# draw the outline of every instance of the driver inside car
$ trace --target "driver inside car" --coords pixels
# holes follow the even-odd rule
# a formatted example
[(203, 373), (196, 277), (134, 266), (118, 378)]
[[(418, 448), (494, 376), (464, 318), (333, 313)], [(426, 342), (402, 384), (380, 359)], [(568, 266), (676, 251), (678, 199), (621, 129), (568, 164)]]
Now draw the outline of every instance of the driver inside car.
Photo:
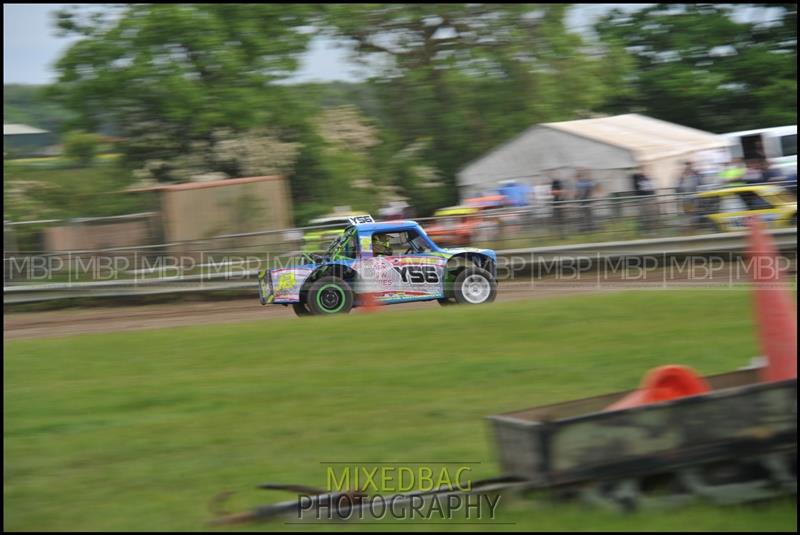
[(393, 253), (389, 240), (389, 236), (386, 234), (379, 234), (375, 233), (372, 237), (373, 255), (377, 256), (382, 255), (391, 256)]

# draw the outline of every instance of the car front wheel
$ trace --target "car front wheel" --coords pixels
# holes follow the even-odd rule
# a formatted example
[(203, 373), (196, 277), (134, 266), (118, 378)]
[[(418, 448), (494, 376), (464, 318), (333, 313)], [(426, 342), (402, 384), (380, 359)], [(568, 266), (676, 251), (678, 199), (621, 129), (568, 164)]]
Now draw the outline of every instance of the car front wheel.
[(476, 267), (463, 269), (456, 277), (453, 284), (453, 292), (456, 302), (460, 304), (469, 304), (473, 305), (480, 304), (489, 303), (495, 300), (497, 291), (497, 283), (493, 276), (488, 272), (479, 268)]
[(324, 315), (340, 313), (348, 313), (351, 309), (353, 305), (353, 293), (349, 284), (344, 280), (337, 277), (324, 277), (313, 283), (307, 294), (307, 305), (311, 312), (316, 315)]

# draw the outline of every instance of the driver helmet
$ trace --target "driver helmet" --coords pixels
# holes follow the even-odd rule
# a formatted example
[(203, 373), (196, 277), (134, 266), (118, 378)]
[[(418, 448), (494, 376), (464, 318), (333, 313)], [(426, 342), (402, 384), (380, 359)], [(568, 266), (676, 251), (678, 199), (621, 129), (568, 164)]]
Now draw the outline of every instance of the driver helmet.
[(373, 250), (373, 254), (376, 255), (380, 254), (385, 255), (391, 255), (392, 251), (388, 236), (385, 234), (379, 234), (377, 233), (372, 235)]

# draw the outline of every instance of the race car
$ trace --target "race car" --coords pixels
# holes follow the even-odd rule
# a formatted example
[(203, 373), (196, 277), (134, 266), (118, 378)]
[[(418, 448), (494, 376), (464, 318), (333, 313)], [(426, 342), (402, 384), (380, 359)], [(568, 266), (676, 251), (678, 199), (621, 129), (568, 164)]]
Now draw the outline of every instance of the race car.
[(438, 218), (426, 229), (429, 236), (445, 246), (459, 246), (470, 245), (482, 221), (477, 208), (464, 206), (454, 206), (437, 210), (433, 215)]
[(371, 301), (381, 305), (436, 300), (442, 305), (459, 304), (477, 305), (492, 302), (496, 296), (496, 254), (493, 250), (473, 248), (444, 249), (435, 244), (416, 221), (397, 221), (377, 223), (369, 216), (351, 217), (350, 224), (324, 255), (303, 253), (301, 262), (290, 266), (263, 270), (258, 274), (259, 298), (262, 305), (274, 304), (291, 305), (298, 316), (323, 315), (348, 312), (353, 308)]
[(710, 229), (722, 232), (741, 230), (746, 227), (746, 219), (750, 216), (756, 216), (769, 226), (774, 228), (789, 227), (797, 227), (797, 199), (784, 190), (774, 185), (765, 184), (721, 188), (696, 194), (698, 202), (698, 211), (704, 225)]

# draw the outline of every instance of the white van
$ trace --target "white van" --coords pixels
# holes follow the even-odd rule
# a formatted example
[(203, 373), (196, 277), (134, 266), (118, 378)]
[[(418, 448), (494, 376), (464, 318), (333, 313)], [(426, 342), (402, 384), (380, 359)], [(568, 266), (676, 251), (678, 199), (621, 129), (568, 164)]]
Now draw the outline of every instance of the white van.
[(734, 143), (730, 148), (731, 157), (747, 160), (765, 157), (776, 167), (781, 168), (785, 175), (791, 172), (796, 172), (797, 164), (797, 125), (777, 127), (720, 134)]

